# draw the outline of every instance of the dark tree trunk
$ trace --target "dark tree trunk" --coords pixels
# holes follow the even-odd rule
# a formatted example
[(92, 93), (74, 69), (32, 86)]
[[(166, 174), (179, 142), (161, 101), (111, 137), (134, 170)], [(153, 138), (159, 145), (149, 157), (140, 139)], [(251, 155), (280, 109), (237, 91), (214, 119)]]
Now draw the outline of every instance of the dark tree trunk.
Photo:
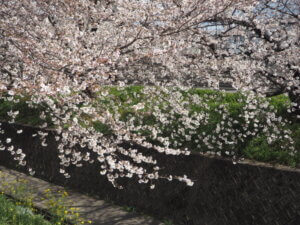
[[(292, 108), (292, 114), (297, 115), (295, 116), (300, 116), (300, 94), (294, 93), (295, 90), (299, 90), (300, 88), (300, 87), (295, 87), (297, 88), (293, 88), (293, 90), (288, 93), (290, 99), (292, 103), (296, 103), (298, 105), (293, 105)], [(300, 120), (300, 118), (297, 119)]]
[[(292, 113), (297, 116), (299, 117), (300, 115), (300, 84), (297, 85), (299, 86), (296, 86), (292, 87), (290, 92), (288, 93), (289, 95), (289, 97), (292, 103), (296, 103), (296, 105), (293, 105), (292, 108)], [(294, 77), (296, 80), (300, 80), (300, 71), (298, 70), (296, 70), (294, 74)], [(298, 121), (300, 121), (300, 118), (298, 118)]]

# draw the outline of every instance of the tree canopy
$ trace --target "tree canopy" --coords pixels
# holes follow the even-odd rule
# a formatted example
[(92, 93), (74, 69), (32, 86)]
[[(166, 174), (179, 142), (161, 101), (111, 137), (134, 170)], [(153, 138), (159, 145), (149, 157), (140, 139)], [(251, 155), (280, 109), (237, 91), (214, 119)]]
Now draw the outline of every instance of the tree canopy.
[[(73, 117), (71, 111), (81, 114), (87, 114), (95, 120), (103, 121), (111, 126), (119, 140), (129, 139), (145, 146), (152, 146), (160, 152), (167, 152), (177, 154), (188, 154), (188, 151), (150, 145), (144, 139), (131, 132), (120, 120), (105, 109), (95, 109), (93, 104), (95, 93), (107, 85), (123, 86), (128, 84), (139, 83), (163, 87), (162, 92), (170, 92), (164, 87), (175, 86), (184, 90), (188, 87), (199, 86), (206, 86), (210, 88), (219, 89), (221, 83), (227, 84), (247, 95), (249, 104), (254, 104), (256, 97), (268, 96), (287, 93), (292, 103), (291, 111), (299, 120), (300, 112), (300, 69), (299, 65), (300, 55), (300, 29), (300, 4), (298, 0), (176, 0), (169, 1), (159, 0), (43, 0), (0, 0), (0, 92), (3, 99), (10, 100), (17, 95), (27, 95), (32, 96), (28, 104), (47, 104), (47, 109), (41, 114), (43, 118), (50, 113), (57, 130), (62, 136), (61, 152), (65, 154), (76, 140), (99, 154), (99, 161), (105, 165), (103, 172), (113, 184), (117, 176), (113, 171), (128, 171), (128, 178), (135, 174), (144, 182), (159, 177), (158, 173), (149, 173), (141, 167), (135, 166), (125, 160), (118, 160), (115, 152), (128, 155), (134, 159), (155, 165), (155, 160), (140, 154), (130, 154), (117, 146), (115, 141), (107, 138), (91, 129), (85, 128), (79, 124), (79, 118)], [(162, 94), (147, 89), (147, 94), (163, 98)], [(177, 177), (191, 186), (192, 181), (185, 177)], [(72, 125), (67, 129), (62, 125), (71, 119)], [(67, 158), (61, 154), (62, 165), (67, 165)], [(181, 115), (187, 117), (183, 105)], [(18, 115), (11, 112), (12, 121)], [(69, 177), (63, 168), (62, 173)], [(144, 106), (138, 105), (137, 110)]]

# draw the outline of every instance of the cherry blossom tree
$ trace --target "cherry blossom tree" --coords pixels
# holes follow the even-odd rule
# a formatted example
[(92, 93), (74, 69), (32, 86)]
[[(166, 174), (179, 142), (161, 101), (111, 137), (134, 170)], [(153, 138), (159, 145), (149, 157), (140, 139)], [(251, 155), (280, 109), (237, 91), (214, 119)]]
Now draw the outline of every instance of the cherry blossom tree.
[[(269, 96), (287, 93), (294, 104), (293, 110), (295, 114), (299, 115), (299, 85), (299, 55), (299, 39), (300, 35), (299, 30), (299, 23), (300, 5), (299, 1), (259, 1), (254, 9), (248, 11), (236, 8), (230, 15), (218, 15), (208, 20), (211, 26), (217, 24), (222, 25), (222, 30), (213, 36), (213, 40), (218, 42), (218, 47), (214, 52), (216, 58), (220, 58), (222, 62), (231, 61), (235, 61), (236, 65), (227, 67), (230, 71), (229, 73), (233, 79), (234, 88), (252, 90), (258, 93), (263, 93)], [(237, 43), (234, 53), (229, 47), (226, 52), (217, 50), (222, 48), (221, 42), (232, 38), (232, 36), (242, 38), (243, 42)]]
[[(170, 93), (168, 86), (175, 86), (184, 91), (189, 87), (203, 85), (218, 89), (221, 83), (228, 83), (234, 88), (247, 94), (248, 105), (245, 109), (245, 117), (249, 118), (249, 112), (255, 108), (261, 110), (268, 107), (256, 101), (255, 96), (266, 96), (287, 93), (292, 103), (291, 111), (298, 117), (300, 112), (299, 47), (299, 1), (295, 0), (175, 0), (171, 1), (153, 0), (55, 0), (51, 1), (23, 0), (0, 0), (0, 91), (2, 100), (14, 101), (15, 95), (30, 96), (28, 107), (46, 106), (40, 116), (44, 120), (49, 114), (57, 132), (56, 139), (59, 143), (61, 166), (60, 170), (66, 177), (70, 176), (65, 169), (72, 164), (80, 167), (82, 161), (95, 162), (91, 158), (89, 152), (82, 153), (75, 150), (74, 145), (79, 144), (97, 155), (97, 161), (102, 164), (100, 173), (106, 176), (115, 186), (120, 187), (116, 182), (116, 178), (137, 176), (140, 183), (149, 183), (153, 187), (152, 180), (160, 178), (181, 180), (192, 186), (192, 181), (185, 176), (160, 175), (156, 160), (133, 149), (127, 150), (117, 145), (123, 141), (130, 141), (166, 154), (190, 154), (186, 149), (170, 147), (168, 140), (155, 135), (162, 131), (158, 128), (151, 128), (153, 138), (161, 141), (163, 146), (151, 144), (143, 137), (136, 134), (132, 121), (125, 123), (121, 121), (118, 113), (113, 114), (103, 106), (95, 107), (96, 98), (94, 94), (100, 91), (103, 98), (108, 94), (102, 87), (109, 85), (124, 85), (139, 82), (161, 88), (145, 88), (144, 92), (150, 96), (149, 101), (155, 97), (162, 98), (162, 93)], [(173, 97), (168, 100), (171, 108), (166, 112), (154, 107), (153, 113), (164, 123), (170, 119), (170, 110), (182, 116), (182, 126), (193, 128), (205, 123), (207, 115), (199, 114), (191, 119), (183, 104), (179, 104), (180, 92), (173, 88)], [(90, 121), (84, 121), (86, 126), (82, 126), (82, 115), (108, 124), (114, 132), (114, 139), (97, 132), (90, 126)], [(1, 148), (16, 152), (20, 157), (15, 157), (21, 165), (25, 165), (25, 157), (21, 149), (15, 150), (8, 138)], [(19, 112), (9, 112), (12, 124)], [(42, 145), (46, 145), (46, 133), (41, 132)], [(196, 104), (201, 104), (201, 100), (194, 96), (192, 101)], [(146, 169), (141, 163), (153, 165), (152, 170)], [(141, 104), (133, 107), (137, 112), (145, 106)], [(271, 114), (265, 114), (271, 117), (270, 123), (278, 121)], [(129, 157), (132, 161), (120, 159), (118, 155)], [(241, 38), (240, 42), (233, 43), (235, 38)], [(237, 140), (225, 138), (227, 142), (233, 142)], [(46, 121), (41, 128), (50, 126)], [(250, 119), (254, 119), (254, 115), (250, 114)], [(226, 116), (226, 108), (222, 112)], [(63, 125), (68, 123), (68, 129)]]

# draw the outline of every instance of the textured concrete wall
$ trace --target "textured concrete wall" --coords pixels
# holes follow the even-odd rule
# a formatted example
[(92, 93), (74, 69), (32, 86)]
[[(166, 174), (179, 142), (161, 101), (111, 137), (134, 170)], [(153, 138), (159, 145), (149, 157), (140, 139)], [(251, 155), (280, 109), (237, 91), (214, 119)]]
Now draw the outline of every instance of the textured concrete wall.
[[(100, 164), (87, 164), (80, 168), (70, 168), (71, 179), (66, 179), (58, 173), (57, 144), (54, 140), (53, 134), (49, 135), (48, 146), (44, 148), (40, 147), (38, 138), (31, 135), (38, 129), (29, 127), (23, 127), (23, 134), (16, 134), (16, 129), (20, 129), (20, 125), (10, 125), (3, 122), (2, 127), (6, 130), (5, 135), (0, 135), (0, 139), (5, 140), (7, 136), (13, 139), (14, 145), (22, 147), (27, 156), (28, 165), (36, 169), (36, 176), (55, 183), (65, 185), (81, 191), (97, 195), (101, 198), (111, 200), (117, 203), (137, 207), (137, 209), (160, 218), (172, 218), (176, 224), (197, 225), (258, 225), (262, 224), (271, 225), (300, 225), (300, 170), (268, 166), (264, 164), (254, 164), (246, 162), (234, 165), (230, 160), (213, 158), (195, 154), (177, 157), (173, 156), (155, 155), (157, 160), (165, 166), (164, 172), (171, 172), (180, 175), (186, 174), (196, 182), (192, 188), (176, 181), (172, 182), (160, 181), (156, 184), (156, 189), (151, 190), (146, 186), (137, 184), (131, 180), (119, 181), (127, 187), (123, 190), (117, 190), (99, 174)], [(0, 151), (0, 164), (16, 169), (15, 163), (8, 151)], [(152, 152), (150, 150), (139, 148), (147, 154)], [(24, 170), (24, 167), (16, 167), (20, 170)], [(124, 148), (129, 146), (125, 143)]]

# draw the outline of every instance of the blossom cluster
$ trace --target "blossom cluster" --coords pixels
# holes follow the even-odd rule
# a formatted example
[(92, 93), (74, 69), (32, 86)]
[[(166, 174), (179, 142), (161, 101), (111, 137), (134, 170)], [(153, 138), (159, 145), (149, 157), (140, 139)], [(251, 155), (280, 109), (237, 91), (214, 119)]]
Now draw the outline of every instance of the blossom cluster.
[[(120, 177), (137, 177), (140, 183), (147, 183), (154, 189), (154, 180), (161, 178), (169, 180), (176, 179), (192, 186), (194, 182), (185, 176), (161, 175), (155, 159), (140, 152), (136, 149), (125, 149), (118, 145), (126, 140), (161, 153), (175, 155), (189, 155), (189, 150), (182, 147), (176, 140), (183, 139), (188, 142), (195, 136), (200, 140), (199, 147), (205, 146), (222, 151), (229, 148), (231, 154), (235, 154), (236, 150), (230, 147), (263, 129), (270, 143), (279, 138), (283, 138), (291, 142), (290, 132), (280, 130), (288, 121), (277, 117), (270, 109), (268, 103), (257, 101), (258, 97), (287, 93), (292, 103), (290, 115), (300, 119), (300, 95), (299, 40), (300, 8), (299, 1), (295, 0), (234, 0), (206, 0), (202, 1), (190, 0), (175, 0), (171, 1), (155, 0), (105, 0), (101, 1), (83, 0), (72, 1), (66, 0), (40, 1), (36, 0), (12, 0), (0, 2), (0, 99), (17, 103), (17, 96), (29, 96), (28, 107), (41, 109), (40, 119), (45, 121), (39, 128), (55, 127), (61, 166), (60, 171), (66, 178), (71, 177), (66, 168), (72, 165), (80, 167), (86, 162), (102, 164), (100, 174), (105, 175), (112, 184), (120, 188), (116, 181)], [(188, 102), (209, 109), (208, 102), (192, 94), (186, 101), (181, 93), (189, 87), (202, 85), (219, 90), (221, 83), (229, 84), (234, 88), (243, 92), (248, 102), (241, 115), (241, 121), (235, 121), (229, 117), (226, 105), (222, 105), (216, 110), (222, 117), (221, 123), (217, 125), (215, 136), (197, 133), (197, 127), (209, 124), (209, 114), (204, 111), (190, 114), (187, 108)], [(149, 86), (144, 88), (144, 94), (149, 96), (149, 105), (154, 104), (149, 113), (159, 120), (160, 126), (137, 125), (134, 118), (124, 122), (118, 112), (118, 102), (111, 101), (113, 112), (99, 104), (98, 93), (104, 98), (109, 97), (109, 93), (102, 88), (108, 85), (115, 85), (121, 88), (128, 84), (141, 82)], [(4, 143), (0, 143), (0, 150), (7, 149), (21, 165), (26, 165), (25, 156), (20, 149), (14, 149), (9, 138)], [(109, 125), (113, 132), (113, 137), (97, 132), (91, 124), (96, 121)], [(152, 139), (156, 139), (159, 144), (150, 143), (145, 136), (140, 135), (137, 131), (142, 129), (150, 131)], [(42, 148), (47, 146), (47, 132), (39, 132), (34, 135), (40, 138)], [(179, 125), (169, 132), (171, 139), (163, 134), (173, 120), (179, 120)], [(132, 109), (138, 112), (143, 110), (147, 102), (133, 105)], [(8, 115), (13, 124), (19, 112), (11, 110)], [(266, 119), (267, 127), (263, 127), (256, 119), (262, 116)], [(77, 145), (89, 150), (85, 153), (76, 149)], [(243, 39), (241, 43), (234, 42), (237, 36)], [(291, 146), (281, 146), (293, 150)]]

